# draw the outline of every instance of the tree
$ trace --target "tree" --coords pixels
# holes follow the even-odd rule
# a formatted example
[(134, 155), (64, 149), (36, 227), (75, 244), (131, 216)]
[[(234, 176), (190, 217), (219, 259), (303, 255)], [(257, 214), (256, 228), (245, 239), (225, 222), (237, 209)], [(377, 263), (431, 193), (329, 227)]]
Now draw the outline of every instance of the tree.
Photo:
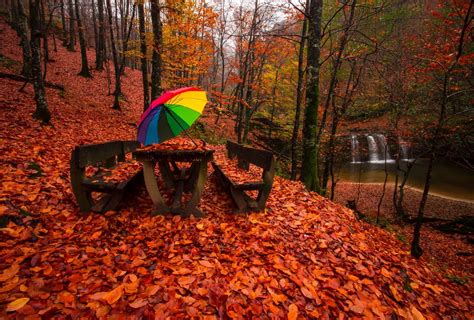
[(306, 44), (308, 27), (308, 19), (309, 1), (311, 0), (306, 0), (305, 13), (303, 17), (303, 24), (299, 43), (298, 62), (298, 75), (296, 93), (296, 102), (295, 115), (293, 125), (293, 129), (291, 141), (291, 179), (296, 181), (298, 161), (297, 151), (299, 131), (301, 112), (301, 108), (303, 101), (304, 95), (303, 91), (304, 69), (305, 68), (304, 61), (304, 52)]
[(160, 96), (162, 92), (161, 76), (162, 70), (162, 44), (163, 40), (161, 20), (161, 8), (159, 0), (151, 0), (151, 15), (153, 35), (153, 44), (152, 67), (151, 81), (152, 79), (151, 99), (153, 100)]
[(110, 0), (106, 0), (107, 6), (109, 30), (110, 34), (112, 54), (114, 68), (115, 84), (113, 109), (120, 110), (119, 98), (121, 94), (120, 70), (117, 52), (113, 27), (112, 12)]
[(31, 63), (31, 71), (33, 79), (33, 84), (35, 95), (36, 109), (33, 115), (33, 117), (45, 124), (49, 123), (51, 117), (45, 95), (45, 91), (44, 82), (41, 69), (40, 46), (40, 40), (42, 36), (40, 17), (40, 0), (29, 0), (30, 14), (30, 27), (31, 31), (30, 44), (32, 56)]
[(147, 109), (150, 103), (149, 91), (148, 78), (148, 70), (146, 36), (144, 6), (144, 0), (139, 0), (137, 4), (138, 9), (139, 21), (140, 44), (141, 58), (142, 81), (143, 83), (144, 107), (144, 111)]
[(23, 0), (17, 0), (18, 10), (18, 18), (17, 33), (20, 38), (20, 43), (22, 50), (23, 61), (21, 74), (26, 77), (31, 77), (31, 55), (30, 42), (28, 39), (28, 26), (27, 17), (24, 9)]
[(81, 61), (82, 65), (81, 70), (78, 75), (88, 78), (91, 78), (92, 76), (89, 70), (87, 58), (86, 44), (85, 42), (84, 35), (81, 18), (80, 16), (79, 5), (79, 0), (75, 0), (75, 7), (76, 15), (78, 30), (80, 46), (81, 54)]
[(308, 189), (316, 192), (320, 191), (318, 172), (318, 145), (317, 138), (319, 95), (319, 67), (321, 36), (321, 24), (322, 0), (311, 0), (310, 2), (308, 18), (309, 22), (308, 29), (308, 38), (307, 61), (308, 74), (307, 79), (307, 97), (303, 130), (303, 154), (301, 179)]
[(75, 36), (74, 13), (73, 0), (68, 0), (68, 4), (69, 22), (69, 40), (67, 48), (70, 51), (75, 51)]
[(97, 0), (98, 20), (98, 39), (97, 43), (98, 49), (97, 47), (96, 64), (96, 70), (101, 71), (102, 71), (104, 67), (105, 55), (105, 46), (106, 42), (105, 37), (105, 31), (104, 8), (104, 0)]

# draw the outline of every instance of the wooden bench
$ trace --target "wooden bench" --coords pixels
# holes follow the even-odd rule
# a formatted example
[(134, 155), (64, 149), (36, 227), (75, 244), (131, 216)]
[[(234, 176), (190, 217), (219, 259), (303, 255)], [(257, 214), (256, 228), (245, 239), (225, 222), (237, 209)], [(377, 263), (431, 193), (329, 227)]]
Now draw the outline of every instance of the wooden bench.
[[(212, 162), (217, 178), (222, 186), (230, 195), (235, 206), (233, 212), (238, 213), (252, 211), (259, 211), (263, 210), (271, 190), (275, 173), (275, 158), (271, 152), (263, 150), (247, 147), (227, 140), (227, 152), (230, 159), (237, 158), (238, 168), (249, 171), (249, 164), (252, 164), (263, 169), (261, 179), (257, 181), (249, 181), (242, 183), (238, 183), (226, 174), (222, 167), (214, 161)], [(244, 191), (252, 191), (254, 190), (259, 191), (255, 200)]]
[[(107, 175), (113, 173), (113, 170), (101, 170), (102, 168), (111, 169), (115, 168), (118, 164), (126, 162), (126, 155), (136, 150), (140, 144), (135, 141), (114, 141), (105, 143), (76, 146), (71, 155), (70, 170), (72, 189), (82, 212), (94, 211), (102, 213), (116, 208), (120, 202), (125, 193), (126, 189), (137, 181), (143, 181), (143, 175), (141, 169), (124, 180), (118, 182), (114, 181), (106, 181)], [(99, 168), (96, 174), (90, 177), (86, 177), (86, 168), (91, 166)], [(92, 196), (92, 192), (104, 194), (95, 201)]]

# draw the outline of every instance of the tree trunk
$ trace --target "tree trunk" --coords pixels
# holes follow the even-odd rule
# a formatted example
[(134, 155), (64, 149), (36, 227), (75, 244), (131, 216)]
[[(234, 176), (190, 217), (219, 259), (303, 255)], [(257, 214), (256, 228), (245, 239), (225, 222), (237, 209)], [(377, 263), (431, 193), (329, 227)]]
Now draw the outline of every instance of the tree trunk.
[(78, 30), (80, 46), (81, 56), (81, 61), (82, 65), (81, 70), (78, 75), (88, 78), (92, 77), (89, 70), (87, 56), (86, 45), (84, 37), (82, 22), (80, 17), (79, 4), (79, 0), (75, 0), (75, 7), (76, 15)]
[[(298, 163), (297, 152), (298, 139), (300, 122), (301, 114), (301, 106), (304, 96), (303, 91), (304, 69), (304, 53), (306, 41), (308, 20), (306, 16), (304, 18), (299, 46), (298, 63), (298, 77), (297, 81), (296, 102), (295, 114), (292, 137), (291, 140), (291, 180), (296, 180)], [(310, 0), (306, 0), (306, 14), (308, 14)]]
[(60, 7), (61, 14), (62, 32), (62, 45), (65, 47), (67, 47), (68, 40), (67, 33), (66, 23), (64, 5), (64, 1), (66, 0), (61, 0)]
[(154, 40), (154, 44), (152, 60), (152, 74), (151, 76), (152, 80), (151, 99), (153, 100), (160, 96), (162, 92), (161, 80), (162, 64), (162, 29), (160, 13), (161, 9), (160, 7), (159, 0), (151, 0), (151, 11), (152, 25)]
[(48, 37), (48, 33), (49, 23), (47, 26), (46, 17), (46, 5), (44, 1), (45, 0), (41, 0), (40, 2), (41, 18), (41, 26), (43, 42), (43, 48), (44, 54), (43, 58), (45, 67), (44, 77), (45, 79), (46, 71), (46, 66), (47, 62), (50, 62), (49, 53)]
[(104, 0), (97, 0), (98, 10), (98, 24), (99, 22), (98, 31), (98, 48), (96, 58), (96, 70), (101, 71), (104, 69), (105, 51), (105, 42), (106, 44), (105, 36), (105, 32), (104, 9)]
[(49, 123), (51, 117), (45, 96), (45, 89), (41, 69), (40, 46), (40, 40), (42, 36), (40, 21), (40, 0), (29, 0), (31, 32), (31, 41), (30, 45), (32, 54), (32, 66), (31, 70), (33, 79), (33, 83), (35, 95), (36, 109), (33, 115), (33, 117), (39, 120), (45, 124)]
[(320, 188), (319, 184), (317, 156), (318, 152), (318, 145), (316, 137), (317, 135), (319, 95), (319, 61), (320, 57), (321, 25), (322, 0), (311, 0), (309, 11), (308, 45), (307, 62), (308, 71), (307, 86), (307, 98), (305, 112), (305, 117), (303, 129), (303, 155), (301, 180), (309, 190), (319, 192)]
[(71, 52), (75, 51), (75, 35), (74, 16), (73, 0), (68, 0), (69, 23), (69, 42), (67, 47), (68, 51), (72, 51)]
[(114, 66), (115, 82), (114, 100), (113, 109), (120, 110), (119, 98), (121, 94), (120, 71), (120, 69), (116, 50), (115, 43), (115, 39), (113, 29), (113, 25), (111, 5), (110, 0), (107, 0), (107, 7), (109, 27), (111, 43), (112, 54)]
[(432, 171), (435, 154), (435, 150), (438, 143), (440, 131), (444, 122), (447, 100), (447, 96), (448, 84), (450, 72), (446, 70), (444, 77), (443, 84), (442, 99), (438, 122), (434, 136), (432, 141), (430, 153), (429, 158), (429, 162), (425, 180), (424, 190), (421, 198), (416, 222), (414, 229), (413, 239), (411, 246), (411, 255), (417, 258), (421, 257), (423, 251), (420, 245), (420, 234), (423, 220), (424, 212), (425, 207), (431, 185)]
[(28, 37), (28, 25), (27, 18), (22, 0), (18, 0), (18, 24), (17, 33), (20, 38), (20, 44), (22, 48), (23, 63), (22, 68), (21, 74), (27, 78), (31, 77), (31, 52), (30, 43)]
[(96, 13), (96, 7), (95, 2), (96, 1), (92, 0), (92, 9), (91, 7), (92, 15), (92, 19), (94, 35), (95, 52), (96, 56), (96, 61), (99, 54), (99, 48), (98, 41), (99, 43), (98, 36), (97, 22)]
[(145, 35), (146, 31), (145, 26), (145, 22), (144, 5), (142, 1), (139, 1), (138, 4), (139, 26), (140, 40), (141, 60), (142, 80), (143, 84), (144, 106), (144, 112), (148, 108), (150, 103), (149, 92), (148, 78), (147, 59), (147, 48)]

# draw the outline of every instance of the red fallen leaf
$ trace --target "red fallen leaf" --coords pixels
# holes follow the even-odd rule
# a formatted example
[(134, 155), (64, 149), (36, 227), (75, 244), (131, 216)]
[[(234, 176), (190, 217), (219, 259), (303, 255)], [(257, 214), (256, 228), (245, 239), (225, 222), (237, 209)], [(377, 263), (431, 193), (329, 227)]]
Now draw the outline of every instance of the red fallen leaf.
[(17, 264), (13, 264), (10, 268), (3, 270), (3, 272), (4, 273), (0, 274), (0, 282), (3, 282), (9, 279), (10, 279), (16, 275), (20, 269), (20, 266)]
[(307, 288), (303, 286), (303, 287), (300, 288), (302, 293), (305, 297), (309, 299), (313, 299), (313, 297), (311, 293)]
[(415, 320), (425, 320), (425, 318), (418, 309), (415, 308), (417, 307), (411, 306), (410, 309), (412, 315), (414, 319)]
[(8, 304), (5, 311), (8, 312), (16, 311), (23, 307), (24, 306), (29, 302), (30, 298), (26, 297), (22, 298), (20, 298), (13, 301)]
[(142, 307), (148, 304), (148, 300), (139, 298), (134, 301), (135, 302), (129, 303), (130, 308), (131, 307), (137, 309)]
[(111, 305), (117, 301), (122, 297), (123, 293), (123, 285), (119, 285), (119, 286), (103, 295), (102, 298), (104, 300)]
[(180, 275), (184, 275), (192, 273), (192, 270), (191, 270), (187, 268), (181, 268), (179, 269), (174, 271), (173, 274)]
[(140, 281), (136, 275), (132, 274), (128, 274), (124, 277), (123, 284), (124, 288), (126, 293), (136, 293), (138, 290), (138, 288)]
[(391, 285), (389, 285), (390, 290), (393, 296), (398, 302), (402, 301), (402, 299), (396, 288)]
[(69, 292), (68, 292), (65, 291), (58, 294), (58, 300), (65, 305), (65, 306), (70, 307), (74, 306), (75, 302), (75, 298), (74, 295)]
[(13, 289), (17, 286), (19, 281), (19, 277), (15, 277), (8, 282), (2, 287), (0, 287), (0, 293), (4, 293), (9, 291)]
[(147, 287), (146, 286), (146, 290), (145, 292), (148, 297), (155, 295), (161, 287), (162, 286), (156, 285), (152, 285)]
[(192, 283), (196, 280), (196, 277), (192, 276), (183, 276), (178, 279), (178, 282), (180, 286), (186, 288)]
[(105, 294), (106, 296), (107, 292), (98, 292), (93, 294), (92, 294), (88, 296), (89, 298), (90, 299), (95, 301), (102, 300)]
[(200, 264), (204, 266), (209, 268), (213, 268), (215, 266), (212, 263), (207, 260), (200, 260), (199, 263)]
[(298, 316), (298, 308), (295, 304), (291, 304), (289, 307), (287, 316), (288, 320), (296, 320)]

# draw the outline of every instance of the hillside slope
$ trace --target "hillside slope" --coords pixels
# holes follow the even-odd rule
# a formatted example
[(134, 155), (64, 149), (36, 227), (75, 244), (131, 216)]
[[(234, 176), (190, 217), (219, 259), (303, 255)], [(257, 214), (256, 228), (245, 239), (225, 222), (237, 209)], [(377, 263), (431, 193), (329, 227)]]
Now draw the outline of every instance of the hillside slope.
[[(133, 139), (142, 104), (139, 72), (127, 69), (123, 85), (128, 102), (123, 103), (123, 112), (111, 110), (112, 97), (107, 95), (107, 77), (95, 71), (93, 80), (76, 76), (80, 66), (79, 53), (68, 53), (63, 47), (50, 54), (55, 61), (48, 65), (48, 80), (66, 85), (65, 94), (51, 88), (46, 91), (52, 117), (52, 126), (42, 126), (31, 118), (34, 107), (32, 87), (28, 85), (24, 92), (18, 92), (21, 83), (0, 78), (0, 146), (1, 162), (0, 217), (9, 217), (8, 226), (0, 228), (0, 317), (8, 316), (5, 307), (26, 302), (17, 312), (19, 317), (38, 314), (46, 318), (65, 315), (99, 317), (132, 314), (138, 317), (178, 318), (205, 315), (209, 318), (297, 318), (385, 318), (398, 317), (407, 319), (440, 318), (472, 318), (474, 307), (472, 292), (449, 281), (423, 261), (412, 260), (406, 247), (386, 231), (356, 220), (351, 211), (305, 190), (300, 183), (277, 178), (265, 212), (248, 215), (230, 215), (230, 199), (219, 190), (212, 176), (208, 180), (200, 207), (208, 215), (203, 219), (151, 216), (151, 202), (143, 188), (131, 195), (119, 210), (105, 215), (80, 214), (70, 188), (69, 175), (69, 157), (74, 145), (120, 139)], [(0, 22), (1, 53), (9, 67), (2, 63), (1, 71), (17, 71), (20, 52), (15, 34), (5, 23)], [(88, 54), (92, 64), (92, 50)]]

